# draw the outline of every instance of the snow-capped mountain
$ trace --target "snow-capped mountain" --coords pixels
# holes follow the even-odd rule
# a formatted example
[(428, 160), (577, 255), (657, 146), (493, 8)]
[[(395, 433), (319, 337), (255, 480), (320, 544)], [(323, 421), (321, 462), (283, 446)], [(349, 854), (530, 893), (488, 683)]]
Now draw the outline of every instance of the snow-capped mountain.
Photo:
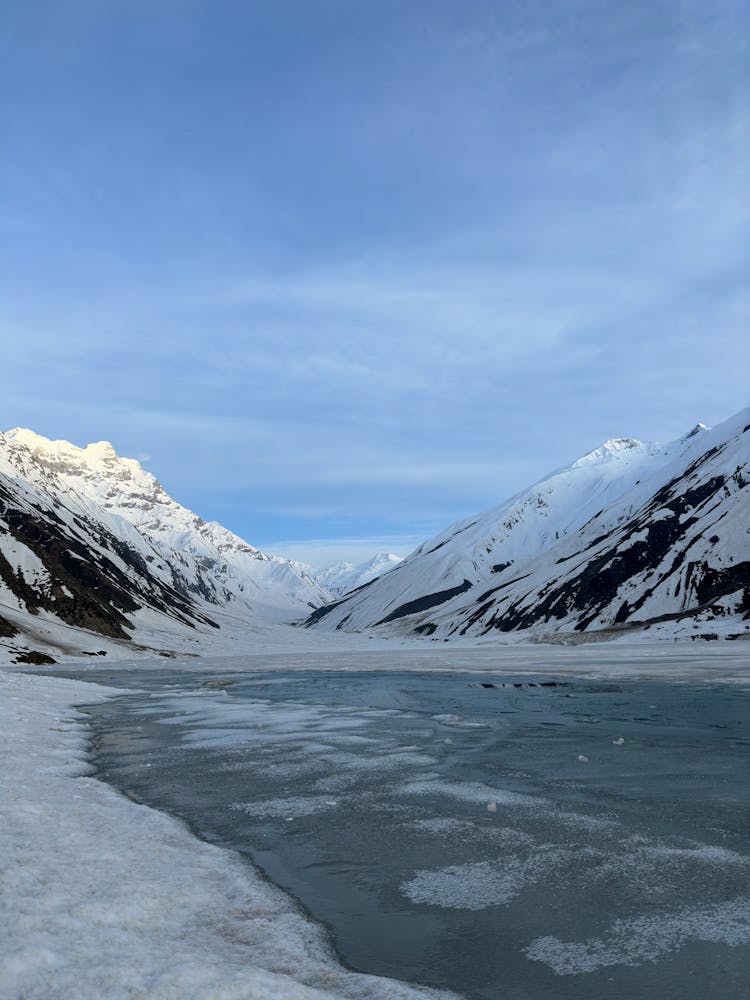
[(312, 574), (332, 595), (337, 597), (356, 589), (387, 572), (400, 562), (403, 557), (390, 553), (379, 553), (369, 559), (357, 564), (346, 561), (338, 562)]
[(623, 628), (664, 618), (748, 616), (750, 607), (750, 476), (748, 469), (750, 408), (712, 430), (700, 424), (682, 438), (665, 445), (615, 438), (501, 505), (455, 525), (423, 544), (388, 574), (310, 615), (308, 626), (349, 631), (369, 629), (446, 637), (461, 635), (484, 636), (514, 631), (545, 633)]
[(116, 639), (137, 639), (139, 623), (150, 614), (165, 617), (182, 626), (209, 630), (218, 609), (231, 609), (236, 618), (251, 621), (289, 621), (298, 619), (331, 597), (326, 590), (294, 563), (264, 554), (215, 522), (206, 523), (167, 494), (154, 477), (133, 460), (118, 457), (110, 444), (102, 442), (81, 449), (65, 441), (50, 441), (27, 430), (16, 429), (0, 436), (0, 634), (19, 629), (24, 614), (24, 628), (34, 626), (28, 619), (28, 612)]

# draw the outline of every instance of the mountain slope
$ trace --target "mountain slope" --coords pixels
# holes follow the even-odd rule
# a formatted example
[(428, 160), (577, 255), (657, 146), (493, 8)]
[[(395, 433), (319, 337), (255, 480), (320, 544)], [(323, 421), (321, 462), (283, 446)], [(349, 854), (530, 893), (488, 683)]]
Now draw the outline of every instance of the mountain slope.
[(679, 440), (665, 446), (615, 438), (499, 506), (453, 526), (420, 547), (385, 576), (310, 616), (308, 624), (319, 628), (349, 630), (373, 629), (448, 637), (458, 635), (483, 636), (515, 631), (550, 632), (582, 631), (620, 627), (665, 616), (688, 617), (710, 604), (712, 615), (744, 616), (750, 609), (750, 566), (748, 441), (749, 409), (712, 430), (699, 425)]
[(136, 461), (119, 458), (106, 441), (82, 449), (19, 429), (0, 435), (0, 631), (8, 641), (21, 632), (39, 632), (39, 622), (45, 619), (120, 641), (138, 640), (139, 629), (148, 621), (160, 631), (213, 630), (217, 611), (231, 609), (236, 621), (295, 621), (328, 598), (328, 592), (292, 563), (260, 552), (215, 522), (207, 524), (172, 498)]

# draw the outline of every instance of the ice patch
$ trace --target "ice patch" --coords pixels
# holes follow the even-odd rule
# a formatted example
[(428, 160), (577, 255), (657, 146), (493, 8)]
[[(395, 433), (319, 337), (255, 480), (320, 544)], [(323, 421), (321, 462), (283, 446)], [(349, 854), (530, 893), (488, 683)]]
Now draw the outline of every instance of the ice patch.
[(400, 885), (401, 890), (412, 902), (456, 909), (477, 910), (489, 907), (507, 905), (528, 885), (539, 881), (548, 875), (550, 869), (570, 859), (571, 852), (549, 848), (542, 849), (526, 858), (507, 856), (490, 861), (451, 866), (436, 870), (420, 870), (413, 879)]
[(609, 884), (613, 877), (623, 880), (645, 898), (662, 896), (678, 884), (711, 884), (720, 871), (728, 868), (739, 869), (750, 867), (750, 857), (722, 847), (711, 845), (699, 845), (687, 848), (667, 846), (640, 838), (628, 838), (613, 850), (603, 851), (591, 849), (589, 862), (584, 878), (590, 884)]
[(732, 901), (712, 906), (689, 908), (673, 913), (615, 921), (605, 937), (592, 939), (583, 943), (570, 943), (553, 936), (538, 938), (524, 950), (529, 959), (545, 963), (558, 975), (575, 975), (592, 972), (602, 967), (615, 965), (638, 966), (645, 962), (654, 962), (683, 947), (690, 941), (723, 944), (734, 947), (750, 944), (750, 897), (740, 897)]
[(314, 775), (319, 774), (327, 768), (322, 760), (300, 758), (277, 763), (266, 760), (258, 761), (248, 760), (224, 764), (218, 769), (223, 772), (236, 773), (259, 774), (265, 778), (284, 779), (294, 779), (304, 775)]
[[(535, 846), (537, 842), (535, 837), (523, 831), (507, 827), (496, 827), (494, 826), (488, 829), (484, 828), (485, 835), (495, 842), (511, 848), (518, 849), (522, 847), (529, 848)], [(540, 849), (546, 849), (543, 844)]]
[(609, 831), (620, 829), (622, 824), (618, 820), (604, 816), (593, 816), (581, 813), (559, 811), (556, 816), (557, 819), (561, 825), (575, 829), (600, 833), (609, 830)]
[(653, 855), (655, 859), (663, 859), (667, 861), (693, 861), (722, 866), (733, 865), (744, 867), (750, 866), (750, 857), (717, 845), (700, 845), (690, 848), (681, 848), (662, 846), (645, 847), (645, 853)]
[(347, 790), (357, 783), (357, 775), (353, 773), (335, 774), (320, 778), (315, 782), (313, 786), (315, 790), (327, 793), (340, 793)]
[(243, 803), (237, 802), (231, 804), (230, 808), (235, 811), (240, 811), (252, 816), (263, 818), (298, 818), (326, 811), (337, 806), (338, 803), (319, 797), (290, 797)]
[(475, 803), (492, 814), (521, 808), (531, 813), (542, 812), (562, 826), (594, 831), (618, 827), (618, 823), (607, 818), (591, 816), (585, 814), (562, 811), (558, 805), (543, 797), (524, 794), (498, 788), (479, 782), (447, 782), (431, 776), (407, 783), (395, 790), (396, 794), (407, 796), (424, 796), (431, 795), (448, 797), (468, 803)]
[(332, 743), (338, 746), (371, 746), (380, 742), (373, 738), (363, 736), (354, 734), (341, 733), (327, 735), (327, 739)]
[(477, 831), (475, 824), (469, 821), (446, 817), (445, 818), (435, 817), (435, 818), (416, 820), (404, 825), (409, 827), (428, 834), (441, 835), (471, 834)]
[(344, 770), (365, 772), (397, 770), (430, 766), (435, 764), (435, 759), (425, 754), (410, 752), (400, 752), (396, 750), (385, 753), (362, 755), (343, 752), (335, 752), (328, 755), (327, 760), (333, 766)]
[(190, 749), (227, 749), (252, 744), (254, 748), (264, 744), (289, 746), (296, 743), (308, 753), (325, 754), (334, 750), (335, 746), (366, 746), (377, 741), (356, 731), (376, 724), (385, 716), (395, 714), (390, 710), (364, 709), (359, 712), (348, 707), (290, 702), (273, 702), (266, 699), (237, 700), (229, 696), (226, 691), (208, 693), (205, 689), (200, 692), (189, 692), (190, 707), (184, 703), (182, 696), (171, 695), (160, 699), (147, 710), (150, 714), (171, 713), (157, 720), (161, 725), (180, 725), (188, 730), (183, 737), (183, 744)]
[(473, 722), (468, 720), (463, 716), (448, 713), (432, 715), (432, 719), (444, 725), (462, 728), (486, 728), (486, 724), (481, 722)]
[(546, 799), (496, 788), (479, 782), (447, 782), (435, 779), (413, 781), (405, 784), (396, 790), (397, 794), (409, 796), (432, 795), (450, 797), (461, 801), (480, 804), (486, 808), (487, 802), (494, 802), (497, 806), (512, 807), (516, 806), (537, 808), (548, 803)]

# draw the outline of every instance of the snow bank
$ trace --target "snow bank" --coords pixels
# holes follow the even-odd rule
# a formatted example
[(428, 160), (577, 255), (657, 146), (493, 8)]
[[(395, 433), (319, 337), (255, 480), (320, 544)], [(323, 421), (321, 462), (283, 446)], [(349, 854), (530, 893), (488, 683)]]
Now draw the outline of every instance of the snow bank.
[(77, 681), (0, 672), (0, 794), (3, 804), (0, 850), (3, 884), (1, 919), (0, 994), (4, 1000), (118, 1000), (122, 998), (157, 998), (165, 1000), (322, 1000), (334, 997), (355, 1000), (421, 1000), (449, 995), (347, 971), (337, 963), (321, 930), (302, 915), (282, 892), (269, 884), (237, 855), (201, 842), (176, 820), (119, 796), (114, 790), (87, 775), (85, 718), (70, 705), (102, 701), (114, 690)]

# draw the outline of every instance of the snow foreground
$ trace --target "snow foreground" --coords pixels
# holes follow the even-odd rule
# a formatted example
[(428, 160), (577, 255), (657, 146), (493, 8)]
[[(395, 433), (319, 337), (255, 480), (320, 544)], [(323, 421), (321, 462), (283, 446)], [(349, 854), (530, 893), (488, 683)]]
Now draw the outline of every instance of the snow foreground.
[(71, 705), (103, 701), (117, 690), (78, 681), (4, 673), (0, 675), (0, 720), (3, 762), (0, 779), (4, 818), (0, 838), (3, 879), (0, 975), (2, 1000), (117, 1000), (121, 998), (163, 998), (167, 1000), (405, 1000), (449, 998), (450, 994), (347, 971), (334, 958), (323, 931), (306, 919), (283, 893), (268, 883), (237, 855), (200, 841), (175, 819), (128, 800), (86, 774), (84, 717)]

